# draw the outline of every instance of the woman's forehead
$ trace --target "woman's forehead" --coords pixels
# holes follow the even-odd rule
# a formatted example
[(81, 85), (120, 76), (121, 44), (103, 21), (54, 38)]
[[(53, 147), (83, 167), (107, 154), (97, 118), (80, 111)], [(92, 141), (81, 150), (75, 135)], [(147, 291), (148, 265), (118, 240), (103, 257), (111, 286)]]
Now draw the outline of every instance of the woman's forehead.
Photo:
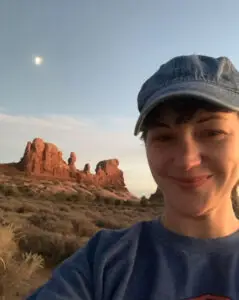
[(224, 120), (228, 120), (229, 113), (225, 112), (212, 112), (204, 110), (199, 110), (194, 113), (193, 114), (185, 112), (184, 114), (180, 114), (173, 111), (168, 111), (168, 113), (162, 114), (155, 117), (155, 123), (159, 122), (162, 123), (168, 123), (177, 125), (187, 123), (202, 123), (206, 121), (213, 120), (220, 120), (218, 121)]
[(155, 110), (150, 117), (153, 119), (162, 119), (160, 120), (167, 119), (183, 119), (187, 120), (196, 119), (201, 116), (208, 115), (225, 113), (227, 113), (219, 110), (209, 110), (202, 108), (196, 108), (194, 109), (185, 107), (184, 109), (180, 110), (176, 110), (172, 107), (164, 107), (156, 109)]
[(236, 113), (235, 112), (220, 110), (221, 109), (215, 110), (209, 110), (201, 108), (193, 109), (195, 110), (185, 108), (184, 110), (180, 111), (176, 111), (172, 108), (168, 107), (162, 107), (164, 108), (159, 108), (154, 111), (149, 117), (145, 125), (147, 127), (152, 127), (157, 126), (158, 123), (174, 124), (177, 125), (187, 123), (196, 123), (212, 119), (215, 120), (228, 120), (229, 116), (232, 115), (236, 115)]
[(183, 98), (174, 98), (167, 101), (158, 105), (148, 116), (146, 120), (146, 124), (151, 122), (155, 119), (171, 119), (176, 118), (178, 123), (182, 122), (189, 121), (203, 114), (222, 113), (227, 113), (232, 111), (230, 109), (217, 105), (216, 105), (201, 99), (192, 98), (192, 97)]

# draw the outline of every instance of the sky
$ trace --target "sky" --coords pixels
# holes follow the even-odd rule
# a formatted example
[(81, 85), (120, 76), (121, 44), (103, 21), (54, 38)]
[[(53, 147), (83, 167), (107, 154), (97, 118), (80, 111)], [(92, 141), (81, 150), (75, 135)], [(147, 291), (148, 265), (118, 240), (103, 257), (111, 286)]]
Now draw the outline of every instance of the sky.
[[(23, 154), (26, 143), (38, 137), (57, 145), (63, 153), (63, 158), (67, 160), (71, 151), (75, 151), (77, 158), (77, 167), (82, 170), (86, 162), (90, 163), (93, 174), (97, 162), (105, 159), (118, 158), (120, 162), (120, 168), (124, 173), (126, 185), (131, 192), (138, 196), (149, 195), (155, 191), (156, 185), (153, 180), (148, 166), (144, 146), (141, 140), (133, 135), (134, 127), (138, 116), (137, 105), (137, 94), (143, 82), (157, 70), (161, 64), (175, 56), (184, 54), (202, 54), (214, 56), (227, 56), (239, 67), (238, 19), (239, 4), (238, 0), (164, 0), (83, 0), (0, 0), (0, 141), (0, 163), (18, 161)], [(41, 65), (34, 65), (32, 58), (39, 55), (44, 59)]]

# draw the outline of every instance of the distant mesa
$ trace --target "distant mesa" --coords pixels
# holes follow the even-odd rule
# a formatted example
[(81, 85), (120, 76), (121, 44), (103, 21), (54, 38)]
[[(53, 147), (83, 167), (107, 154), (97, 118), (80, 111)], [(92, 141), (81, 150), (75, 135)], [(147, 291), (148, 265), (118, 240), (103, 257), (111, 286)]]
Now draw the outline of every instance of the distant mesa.
[(123, 172), (119, 168), (119, 163), (118, 159), (113, 159), (103, 160), (97, 163), (95, 170), (95, 174), (91, 173), (91, 166), (87, 163), (85, 164), (83, 170), (78, 170), (75, 165), (77, 157), (75, 153), (71, 152), (67, 162), (63, 160), (62, 153), (54, 144), (45, 142), (42, 138), (36, 138), (31, 142), (29, 141), (26, 146), (23, 156), (18, 163), (14, 164), (15, 168), (32, 176), (37, 176), (49, 178), (55, 178), (65, 180), (73, 180), (86, 185), (92, 185), (104, 188), (111, 188), (112, 190), (116, 190), (128, 192), (125, 184)]

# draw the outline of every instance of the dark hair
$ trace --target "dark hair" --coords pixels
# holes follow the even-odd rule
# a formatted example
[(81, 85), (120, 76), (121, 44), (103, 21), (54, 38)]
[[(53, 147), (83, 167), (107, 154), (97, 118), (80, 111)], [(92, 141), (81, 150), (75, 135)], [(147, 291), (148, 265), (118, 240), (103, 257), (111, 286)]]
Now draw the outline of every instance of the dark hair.
[(154, 108), (145, 119), (142, 127), (142, 131), (140, 139), (144, 141), (146, 140), (148, 130), (156, 126), (156, 122), (160, 117), (160, 113), (165, 109), (169, 109), (175, 112), (178, 116), (176, 120), (176, 124), (180, 124), (185, 123), (191, 120), (196, 113), (200, 110), (205, 110), (211, 112), (231, 112), (232, 110), (228, 108), (222, 106), (216, 105), (204, 100), (190, 97), (176, 97), (169, 99), (163, 103), (158, 105), (155, 109)]

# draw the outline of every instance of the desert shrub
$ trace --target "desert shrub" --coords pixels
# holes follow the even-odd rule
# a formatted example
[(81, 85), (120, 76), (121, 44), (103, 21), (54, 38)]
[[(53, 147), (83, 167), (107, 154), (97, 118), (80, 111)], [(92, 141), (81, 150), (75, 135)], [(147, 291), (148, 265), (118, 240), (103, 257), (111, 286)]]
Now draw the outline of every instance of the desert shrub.
[(34, 225), (38, 227), (45, 226), (43, 225), (49, 221), (49, 219), (56, 221), (57, 221), (57, 216), (56, 218), (53, 214), (51, 215), (43, 213), (38, 212), (40, 213), (35, 213), (28, 217), (28, 221)]
[(15, 186), (13, 186), (5, 184), (0, 184), (0, 192), (5, 196), (15, 196), (15, 197), (20, 195), (18, 188)]
[(44, 263), (43, 258), (36, 254), (29, 253), (25, 253), (21, 254), (18, 247), (17, 242), (17, 232), (16, 234), (15, 229), (12, 225), (0, 227), (0, 288), (0, 295), (2, 299), (12, 299), (17, 293), (18, 295), (20, 290), (27, 293), (30, 288), (31, 283), (31, 279), (35, 272), (39, 269), (43, 267)]
[(142, 213), (147, 212), (148, 208), (147, 209), (146, 205), (142, 205), (141, 207), (138, 207), (137, 211), (140, 212), (144, 212)]
[(102, 218), (95, 220), (95, 225), (99, 227), (99, 228), (114, 229), (119, 229), (127, 227), (125, 225), (125, 224), (120, 223), (115, 220), (116, 219), (105, 218)]
[(99, 195), (96, 195), (94, 201), (97, 203), (103, 203), (104, 199)]
[(237, 218), (239, 218), (239, 210), (238, 199), (236, 202), (233, 198), (232, 204), (234, 212)]
[(115, 205), (115, 201), (116, 201), (120, 200), (113, 197), (110, 197), (98, 195), (96, 195), (94, 199), (95, 202), (99, 204), (111, 205)]
[(106, 204), (107, 205), (113, 205), (118, 206), (122, 204), (123, 202), (123, 200), (117, 198), (111, 197), (102, 197), (102, 203)]
[(123, 205), (123, 200), (117, 199), (115, 199), (114, 204), (117, 206), (121, 205), (122, 203)]
[(75, 219), (77, 218), (71, 220), (71, 221), (73, 229), (76, 235), (83, 237), (90, 237), (94, 235), (97, 231), (97, 227), (89, 220), (85, 218)]
[(104, 197), (103, 199), (103, 203), (107, 205), (114, 205), (115, 201), (115, 199), (113, 198), (108, 197)]
[(136, 204), (134, 202), (130, 200), (126, 200), (125, 202), (124, 200), (124, 205), (129, 206), (133, 206)]
[(95, 197), (95, 195), (87, 194), (89, 193), (78, 192), (78, 201), (85, 202), (90, 202), (94, 201)]
[(80, 240), (75, 236), (65, 236), (59, 233), (48, 232), (41, 230), (33, 230), (29, 231), (20, 239), (19, 244), (20, 249), (23, 251), (29, 252), (41, 255), (44, 259), (47, 267), (53, 267), (57, 265), (70, 256), (81, 246)]
[(59, 192), (52, 195), (51, 194), (50, 200), (56, 201), (56, 202), (60, 201), (75, 202), (83, 202), (88, 201), (90, 200), (90, 196), (86, 194), (81, 192), (72, 193), (60, 192)]
[(59, 211), (64, 212), (70, 212), (71, 210), (69, 206), (63, 204), (58, 206)]
[(72, 232), (72, 227), (71, 222), (67, 219), (61, 219), (56, 215), (52, 214), (48, 214), (39, 212), (39, 213), (32, 214), (32, 215), (28, 217), (28, 221), (33, 225), (47, 231), (55, 232), (59, 232), (64, 234), (68, 234)]
[(59, 202), (57, 201), (66, 201), (68, 194), (67, 194), (64, 192), (58, 192), (54, 194), (53, 194), (47, 198), (50, 200), (55, 201)]
[(88, 200), (88, 195), (87, 195), (83, 193), (79, 192), (80, 193), (69, 194), (67, 197), (67, 201), (76, 202), (83, 202)]
[(147, 201), (148, 200), (146, 196), (142, 196), (141, 199), (141, 201)]
[(26, 197), (32, 197), (36, 195), (30, 186), (21, 185), (23, 186), (18, 186), (18, 189), (20, 193)]
[(16, 208), (16, 212), (20, 214), (25, 213), (25, 207), (23, 206), (18, 207)]
[(61, 181), (59, 180), (53, 180), (50, 182), (54, 185), (60, 185), (61, 183)]
[(21, 202), (21, 203), (14, 206), (14, 209), (11, 209), (14, 211), (21, 214), (21, 213), (25, 213), (34, 212), (38, 211), (39, 209), (36, 203), (35, 205), (35, 202), (29, 203)]
[(80, 198), (78, 194), (76, 193), (72, 194), (68, 194), (66, 197), (66, 201), (71, 202), (78, 202)]
[(94, 211), (91, 206), (92, 211), (90, 210), (86, 210), (84, 213), (85, 217), (87, 217), (87, 218), (92, 220), (93, 218), (93, 220), (98, 218), (101, 215), (98, 210)]
[(144, 196), (143, 196), (140, 201), (140, 205), (143, 206), (147, 206), (149, 203), (148, 199)]

